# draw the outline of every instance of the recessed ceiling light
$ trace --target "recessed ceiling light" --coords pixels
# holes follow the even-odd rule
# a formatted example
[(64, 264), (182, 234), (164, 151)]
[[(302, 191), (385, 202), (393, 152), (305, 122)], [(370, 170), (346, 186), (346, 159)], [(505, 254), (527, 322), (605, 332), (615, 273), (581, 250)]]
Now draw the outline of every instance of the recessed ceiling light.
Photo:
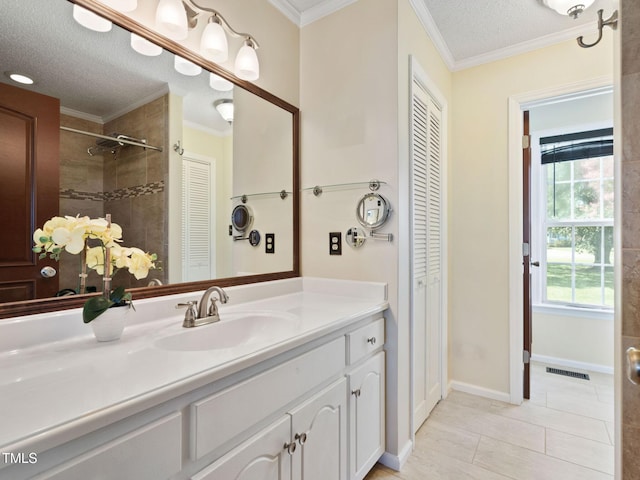
[(20, 73), (14, 72), (5, 72), (5, 75), (15, 82), (28, 85), (34, 84), (34, 80), (28, 76)]

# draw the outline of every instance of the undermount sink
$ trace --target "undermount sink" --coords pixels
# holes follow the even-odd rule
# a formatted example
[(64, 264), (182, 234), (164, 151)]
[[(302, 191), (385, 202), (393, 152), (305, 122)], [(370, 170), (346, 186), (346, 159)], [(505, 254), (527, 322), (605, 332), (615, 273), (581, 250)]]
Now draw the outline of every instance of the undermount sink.
[(155, 342), (155, 346), (166, 350), (183, 351), (200, 351), (232, 348), (259, 343), (280, 338), (294, 332), (297, 316), (280, 312), (265, 312), (225, 313), (221, 312), (219, 322), (192, 328), (186, 328), (179, 332), (159, 339)]

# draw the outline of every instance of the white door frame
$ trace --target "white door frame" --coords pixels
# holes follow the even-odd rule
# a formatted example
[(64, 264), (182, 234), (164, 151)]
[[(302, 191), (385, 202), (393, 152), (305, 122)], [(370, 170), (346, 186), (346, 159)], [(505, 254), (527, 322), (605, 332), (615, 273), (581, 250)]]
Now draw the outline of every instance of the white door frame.
[(522, 197), (523, 193), (522, 180), (522, 147), (523, 125), (522, 113), (524, 105), (547, 99), (613, 85), (613, 76), (604, 76), (578, 82), (511, 96), (508, 99), (508, 158), (509, 180), (509, 333), (510, 351), (509, 355), (510, 369), (510, 403), (515, 404), (521, 404), (523, 400), (523, 301), (522, 242), (523, 206)]
[[(441, 337), (440, 341), (441, 355), (440, 363), (441, 377), (441, 395), (443, 399), (448, 395), (448, 382), (448, 300), (448, 206), (447, 202), (448, 194), (448, 181), (447, 177), (448, 157), (448, 105), (445, 97), (438, 88), (436, 84), (420, 65), (414, 56), (410, 55), (409, 90), (409, 113), (411, 110), (413, 81), (417, 81), (427, 92), (441, 109), (442, 115), (441, 156), (442, 212), (441, 224), (442, 234), (442, 245), (441, 254), (442, 258), (441, 295), (441, 322), (440, 329)], [(410, 390), (409, 394), (410, 402), (410, 424), (411, 440), (415, 446), (414, 417), (414, 371), (415, 367), (414, 362), (413, 335), (414, 328), (412, 314), (410, 320)], [(408, 300), (411, 304), (411, 295)], [(406, 181), (410, 184), (408, 177)], [(411, 118), (407, 118), (410, 123)]]

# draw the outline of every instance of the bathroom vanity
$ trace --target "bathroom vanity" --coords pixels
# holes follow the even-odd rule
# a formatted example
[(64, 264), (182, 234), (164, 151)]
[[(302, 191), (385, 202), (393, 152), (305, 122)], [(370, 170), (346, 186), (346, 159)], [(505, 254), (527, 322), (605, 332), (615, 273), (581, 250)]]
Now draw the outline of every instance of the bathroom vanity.
[(298, 278), (225, 288), (230, 302), (220, 307), (220, 322), (193, 328), (182, 328), (183, 312), (174, 308), (177, 303), (199, 299), (199, 292), (137, 301), (134, 319), (118, 342), (97, 343), (77, 310), (0, 321), (0, 409), (3, 419), (0, 431), (0, 479), (192, 479), (196, 480), (263, 479), (361, 480), (384, 452), (385, 368), (383, 311), (388, 307), (385, 284), (308, 278)]

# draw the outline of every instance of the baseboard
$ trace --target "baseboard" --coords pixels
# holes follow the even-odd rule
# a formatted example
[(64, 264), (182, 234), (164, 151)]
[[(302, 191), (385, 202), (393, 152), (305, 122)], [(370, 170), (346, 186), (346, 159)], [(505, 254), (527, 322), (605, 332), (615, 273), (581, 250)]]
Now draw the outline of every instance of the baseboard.
[(542, 355), (533, 354), (531, 358), (532, 362), (537, 362), (576, 369), (580, 370), (584, 370), (613, 375), (614, 371), (613, 367), (603, 365), (577, 361), (565, 359)]
[(379, 462), (387, 467), (396, 471), (400, 471), (408, 459), (411, 454), (413, 447), (412, 443), (409, 439), (397, 456), (388, 452), (384, 453), (379, 460)]
[(510, 403), (511, 398), (509, 393), (497, 391), (475, 385), (457, 381), (449, 381), (449, 387), (450, 389), (467, 393), (483, 397), (508, 403)]

